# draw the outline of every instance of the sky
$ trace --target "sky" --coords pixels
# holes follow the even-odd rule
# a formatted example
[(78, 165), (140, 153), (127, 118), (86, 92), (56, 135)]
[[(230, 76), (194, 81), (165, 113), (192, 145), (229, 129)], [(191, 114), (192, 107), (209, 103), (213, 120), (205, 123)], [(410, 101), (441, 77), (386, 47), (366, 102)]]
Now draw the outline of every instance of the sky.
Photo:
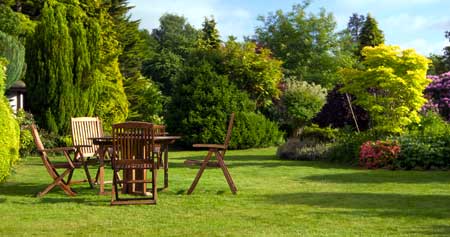
[[(311, 5), (307, 8), (307, 12), (318, 13), (322, 7), (328, 12), (332, 13), (337, 23), (336, 32), (346, 28), (349, 17), (354, 13), (365, 15), (369, 13), (378, 21), (379, 27), (384, 32), (386, 44), (397, 45), (404, 49), (413, 48), (423, 55), (427, 56), (432, 53), (437, 54), (442, 54), (442, 49), (450, 44), (444, 35), (446, 30), (450, 31), (450, 0), (312, 0)], [(129, 0), (129, 5), (135, 6), (131, 11), (132, 19), (141, 19), (140, 28), (151, 30), (159, 27), (159, 18), (166, 13), (176, 14), (186, 17), (190, 24), (200, 29), (205, 17), (214, 17), (222, 39), (227, 39), (229, 35), (236, 36), (240, 41), (245, 36), (253, 36), (256, 26), (261, 26), (262, 22), (257, 20), (257, 16), (266, 16), (270, 13), (281, 9), (285, 12), (292, 10), (292, 5), (303, 2), (299, 0), (295, 1), (291, 0)]]

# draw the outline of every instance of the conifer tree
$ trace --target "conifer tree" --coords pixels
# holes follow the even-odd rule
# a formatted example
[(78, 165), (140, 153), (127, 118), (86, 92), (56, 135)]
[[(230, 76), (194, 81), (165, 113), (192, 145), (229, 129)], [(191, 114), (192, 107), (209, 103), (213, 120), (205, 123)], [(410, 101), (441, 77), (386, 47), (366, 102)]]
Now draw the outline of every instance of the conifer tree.
[(209, 18), (205, 17), (205, 19), (202, 25), (203, 26), (202, 30), (202, 34), (199, 43), (200, 43), (200, 47), (203, 47), (209, 49), (215, 49), (219, 48), (221, 42), (219, 32), (216, 27), (216, 23), (213, 17)]
[(371, 47), (377, 46), (381, 44), (384, 44), (384, 35), (382, 31), (378, 28), (378, 24), (376, 20), (369, 14), (368, 14), (362, 27), (361, 31), (359, 35), (359, 51), (360, 53), (362, 49), (367, 46), (373, 46)]

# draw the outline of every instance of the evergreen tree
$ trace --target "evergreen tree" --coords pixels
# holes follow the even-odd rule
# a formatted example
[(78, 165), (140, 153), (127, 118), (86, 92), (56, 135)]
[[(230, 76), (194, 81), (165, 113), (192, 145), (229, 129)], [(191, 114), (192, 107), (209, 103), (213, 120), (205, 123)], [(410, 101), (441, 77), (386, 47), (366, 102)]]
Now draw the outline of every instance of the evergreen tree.
[(349, 21), (347, 25), (347, 29), (349, 32), (350, 33), (352, 42), (357, 43), (359, 43), (359, 39), (361, 31), (365, 21), (365, 16), (363, 15), (358, 15), (357, 13), (353, 13), (351, 17), (350, 16)]
[(378, 28), (378, 24), (376, 20), (369, 14), (368, 14), (365, 21), (363, 26), (359, 35), (359, 51), (360, 53), (362, 49), (367, 46), (372, 46), (372, 47), (380, 45), (380, 44), (384, 44), (384, 35), (382, 31)]
[(33, 38), (28, 41), (26, 58), (29, 70), (27, 72), (27, 85), (30, 92), (28, 96), (30, 106), (33, 113), (37, 115), (37, 119), (49, 130), (56, 133), (69, 127), (70, 116), (74, 115), (75, 103), (76, 98), (73, 93), (73, 87), (72, 82), (73, 74), (72, 70), (73, 60), (73, 44), (69, 32), (68, 23), (66, 19), (65, 8), (62, 4), (50, 4), (46, 3), (42, 11), (41, 20), (36, 28), (36, 32)]
[(7, 74), (5, 85), (6, 90), (11, 87), (13, 83), (20, 79), (22, 75), (25, 68), (24, 59), (25, 61), (25, 49), (23, 45), (19, 41), (17, 38), (0, 31), (0, 57), (7, 58), (8, 62), (6, 74)]
[(215, 49), (219, 48), (221, 42), (219, 32), (216, 27), (216, 23), (213, 17), (212, 16), (209, 20), (206, 16), (205, 19), (202, 25), (203, 26), (202, 31), (201, 37), (199, 41), (200, 47), (203, 47), (207, 49)]

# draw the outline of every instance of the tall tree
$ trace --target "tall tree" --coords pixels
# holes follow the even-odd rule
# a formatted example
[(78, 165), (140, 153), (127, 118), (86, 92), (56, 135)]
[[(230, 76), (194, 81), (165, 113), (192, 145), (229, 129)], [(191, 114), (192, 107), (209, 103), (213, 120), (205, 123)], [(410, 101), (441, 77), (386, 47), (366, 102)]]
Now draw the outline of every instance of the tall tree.
[(275, 14), (271, 13), (266, 17), (260, 15), (259, 20), (264, 24), (256, 29), (256, 40), (272, 51), (274, 56), (283, 61), (283, 67), (287, 76), (295, 76), (300, 80), (304, 80), (320, 84), (326, 88), (330, 88), (335, 84), (338, 79), (336, 73), (342, 61), (340, 58), (340, 45), (338, 41), (338, 35), (334, 32), (336, 25), (332, 14), (326, 12), (323, 8), (317, 15), (307, 12), (307, 8), (310, 4), (310, 1), (304, 1), (302, 4), (294, 5), (291, 11), (285, 13), (279, 9)]
[(76, 97), (73, 94), (73, 87), (72, 82), (73, 74), (72, 70), (73, 60), (73, 43), (70, 36), (65, 6), (58, 4), (50, 4), (46, 3), (42, 11), (41, 20), (36, 29), (36, 33), (27, 46), (27, 62), (29, 69), (27, 75), (27, 83), (29, 90), (34, 92), (29, 94), (29, 103), (33, 113), (37, 114), (37, 119), (49, 130), (56, 133), (64, 128), (68, 128), (69, 124), (70, 116), (74, 114)]
[(384, 44), (384, 35), (382, 31), (378, 28), (378, 24), (376, 20), (369, 14), (368, 14), (365, 21), (363, 26), (359, 35), (359, 51), (361, 51), (364, 47), (369, 46), (373, 46), (371, 47), (377, 46), (381, 44)]
[(159, 45), (159, 50), (168, 49), (172, 52), (185, 58), (189, 53), (192, 49), (196, 47), (197, 41), (200, 34), (198, 30), (197, 30), (187, 22), (186, 18), (177, 15), (169, 14), (162, 15), (159, 20), (160, 24), (159, 28), (153, 30), (151, 35), (155, 38)]
[(357, 13), (353, 13), (351, 17), (350, 16), (349, 21), (347, 25), (347, 29), (349, 32), (350, 33), (352, 42), (357, 43), (359, 43), (359, 39), (361, 31), (365, 21), (365, 16), (363, 15), (358, 15)]
[(221, 43), (219, 32), (217, 28), (216, 27), (216, 23), (213, 17), (209, 18), (205, 17), (204, 21), (202, 25), (203, 26), (201, 36), (199, 41), (200, 45), (200, 47), (203, 47), (209, 49), (216, 49), (220, 47), (220, 43)]
[(111, 31), (111, 21), (97, 2), (85, 0), (66, 3), (62, 3), (55, 1), (48, 1), (42, 10), (42, 14), (34, 34), (27, 39), (26, 56), (28, 68), (26, 78), (28, 89), (33, 92), (28, 97), (31, 110), (36, 116), (41, 125), (53, 132), (63, 134), (68, 133), (70, 116), (89, 116), (96, 115), (101, 117), (106, 124), (122, 121), (126, 118), (128, 108), (122, 84), (122, 78), (118, 66), (118, 54), (116, 41)]

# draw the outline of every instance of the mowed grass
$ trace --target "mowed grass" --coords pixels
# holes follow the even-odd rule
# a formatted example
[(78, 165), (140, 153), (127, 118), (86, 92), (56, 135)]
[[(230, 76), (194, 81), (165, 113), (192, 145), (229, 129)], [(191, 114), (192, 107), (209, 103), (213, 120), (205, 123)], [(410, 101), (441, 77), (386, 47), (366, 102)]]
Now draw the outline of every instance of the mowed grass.
[[(58, 187), (42, 198), (35, 198), (35, 194), (45, 188), (51, 181), (38, 157), (30, 157), (18, 164), (6, 183), (0, 184), (0, 236), (61, 236), (65, 235), (84, 236), (287, 236), (450, 236), (450, 173), (446, 171), (409, 171), (365, 170), (321, 162), (283, 161), (275, 158), (275, 148), (228, 151), (226, 160), (238, 189), (238, 195), (232, 195), (220, 169), (208, 167), (193, 194), (189, 196), (185, 194), (197, 172), (197, 167), (186, 167), (182, 162), (187, 159), (202, 159), (206, 151), (182, 151), (170, 152), (169, 188), (159, 192), (158, 205), (110, 206), (110, 196), (99, 196), (96, 189), (90, 189), (87, 184), (74, 185), (74, 189), (79, 194), (75, 197), (68, 197)], [(75, 178), (83, 178), (83, 170), (77, 170)], [(159, 183), (162, 187), (162, 170), (160, 170)], [(107, 169), (108, 180), (111, 176), (111, 170)]]

